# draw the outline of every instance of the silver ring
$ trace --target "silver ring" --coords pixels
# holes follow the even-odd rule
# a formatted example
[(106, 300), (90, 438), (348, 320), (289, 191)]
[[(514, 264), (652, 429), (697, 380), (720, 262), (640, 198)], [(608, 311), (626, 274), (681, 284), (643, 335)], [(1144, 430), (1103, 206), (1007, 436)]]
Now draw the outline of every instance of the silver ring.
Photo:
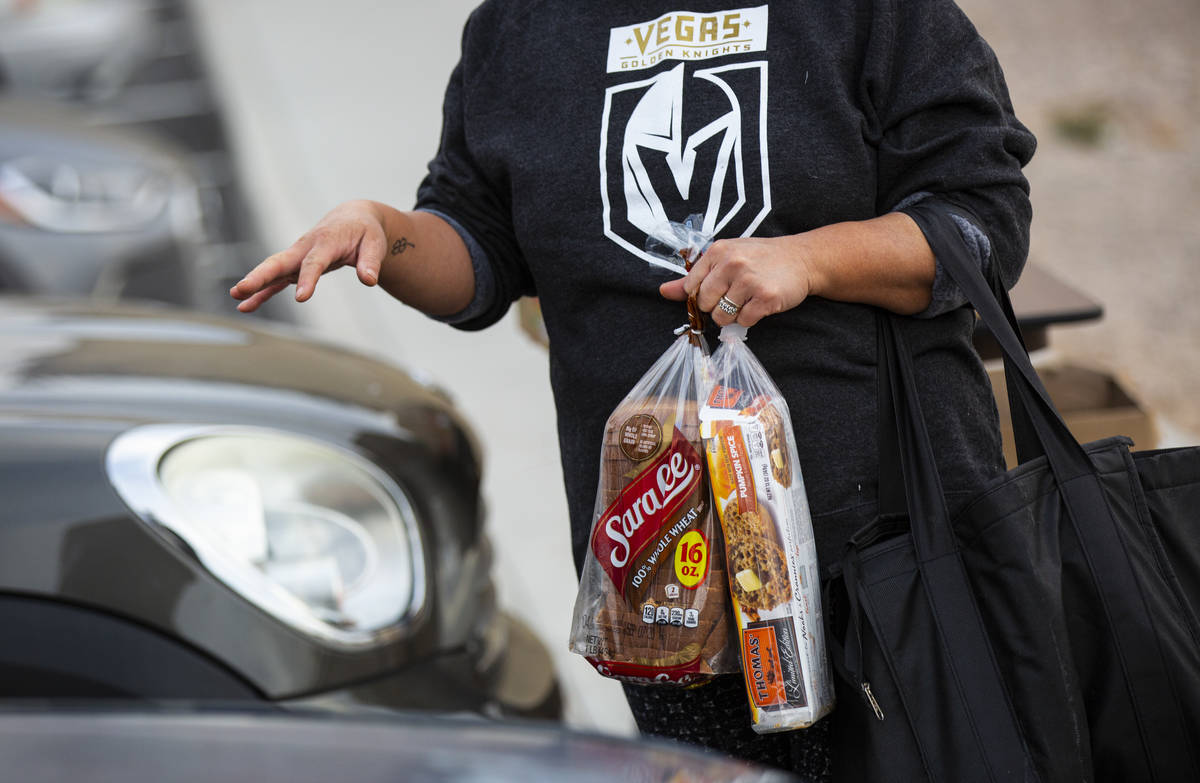
[(741, 308), (741, 305), (736, 304), (723, 295), (717, 303), (718, 308), (729, 315), (736, 317)]

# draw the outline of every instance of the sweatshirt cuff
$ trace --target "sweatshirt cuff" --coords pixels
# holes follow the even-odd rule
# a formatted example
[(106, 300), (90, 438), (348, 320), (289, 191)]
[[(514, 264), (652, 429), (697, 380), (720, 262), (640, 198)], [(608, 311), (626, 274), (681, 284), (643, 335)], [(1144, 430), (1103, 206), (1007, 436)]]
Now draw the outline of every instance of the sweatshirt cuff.
[(496, 296), (496, 279), (486, 253), (476, 239), (454, 218), (438, 210), (423, 208), (419, 208), (415, 211), (427, 212), (442, 219), (453, 228), (463, 241), (469, 253), (475, 281), (473, 300), (459, 312), (447, 315), (435, 315), (425, 314), (431, 319), (452, 325), (468, 322), (484, 314), (491, 306)]
[[(991, 244), (986, 234), (974, 223), (928, 192), (919, 192), (906, 197), (891, 211), (906, 212), (910, 207), (920, 204), (927, 209), (932, 208), (949, 218), (955, 226), (962, 241), (962, 248), (978, 265), (985, 278), (990, 274)], [(935, 274), (929, 306), (922, 312), (915, 314), (915, 318), (932, 318), (958, 308), (968, 301), (938, 259), (943, 251), (937, 247), (931, 247), (935, 257)]]

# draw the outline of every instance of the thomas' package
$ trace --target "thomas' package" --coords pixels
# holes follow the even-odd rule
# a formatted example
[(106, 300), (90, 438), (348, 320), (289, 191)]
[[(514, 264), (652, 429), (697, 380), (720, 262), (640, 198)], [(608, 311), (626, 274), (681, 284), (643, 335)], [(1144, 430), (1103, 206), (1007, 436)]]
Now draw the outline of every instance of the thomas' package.
[(720, 346), (713, 357), (714, 381), (700, 414), (714, 500), (724, 532), (727, 567), (754, 730), (764, 733), (807, 727), (832, 709), (834, 696), (826, 659), (820, 601), (819, 575), (812, 526), (787, 405), (773, 381), (744, 343), (746, 328), (733, 324), (722, 329)]

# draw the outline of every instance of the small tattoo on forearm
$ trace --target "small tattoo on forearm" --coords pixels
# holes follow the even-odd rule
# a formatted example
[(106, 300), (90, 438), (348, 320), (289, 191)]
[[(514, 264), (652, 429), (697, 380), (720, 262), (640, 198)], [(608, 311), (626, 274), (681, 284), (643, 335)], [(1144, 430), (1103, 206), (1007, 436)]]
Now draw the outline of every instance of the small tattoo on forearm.
[(394, 242), (391, 248), (391, 254), (396, 255), (401, 254), (410, 248), (414, 248), (417, 246), (406, 239), (406, 237), (402, 237)]

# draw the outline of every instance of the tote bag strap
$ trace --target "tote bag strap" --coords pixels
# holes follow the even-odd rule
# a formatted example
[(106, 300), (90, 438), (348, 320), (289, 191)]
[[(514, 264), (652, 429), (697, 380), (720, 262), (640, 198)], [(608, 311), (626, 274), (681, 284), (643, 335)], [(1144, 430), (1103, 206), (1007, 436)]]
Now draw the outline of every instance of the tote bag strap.
[[(881, 373), (886, 376), (888, 405), (894, 413), (900, 470), (904, 478), (904, 492), (911, 534), (929, 608), (935, 618), (948, 663), (953, 669), (949, 685), (956, 690), (976, 741), (982, 780), (1035, 780), (1036, 776), (990, 642), (954, 538), (931, 444), (919, 406), (910, 355), (890, 315), (878, 311), (876, 320), (879, 339)], [(925, 720), (914, 720), (912, 728), (925, 747), (937, 747), (936, 716), (925, 716)]]
[[(900, 475), (895, 415), (889, 402), (888, 373), (886, 364), (880, 361), (877, 372), (878, 390), (878, 452), (880, 456), (879, 469), (878, 504), (880, 514), (901, 514), (905, 511), (903, 480)], [(1009, 368), (1007, 354), (1002, 353), (1005, 363), (1005, 379), (1009, 402), (1010, 420), (1018, 462), (1023, 463), (1044, 455), (1042, 447), (1027, 409), (1019, 379), (1023, 377), (1020, 371)], [(1012, 339), (1008, 347), (1018, 355), (1028, 358), (1028, 351), (1009, 295), (994, 264), (990, 268), (986, 284), (1011, 332)], [(918, 221), (926, 235), (940, 233), (941, 224), (927, 219)], [(948, 263), (958, 268), (962, 266), (962, 259), (939, 259), (946, 269)], [(959, 243), (949, 244), (943, 241), (941, 247), (958, 247)]]
[(1006, 378), (1014, 411), (1024, 418), (1035, 435), (1036, 444), (1023, 444), (1028, 451), (1046, 455), (1060, 485), (1076, 477), (1094, 472), (1091, 462), (1063, 421), (1032, 365), (1017, 328), (1008, 294), (1002, 285), (991, 286), (985, 280), (976, 260), (968, 257), (965, 251), (955, 252), (963, 246), (957, 226), (938, 211), (918, 204), (909, 212), (926, 236), (931, 247), (953, 249), (938, 256), (938, 263), (958, 286), (995, 338), (1003, 353)]
[[(1014, 444), (1018, 462), (1022, 464), (1042, 455), (1043, 452), (1018, 385), (1018, 376), (1008, 369), (1006, 363), (1005, 376), (1005, 383), (1009, 404), (1010, 420), (1014, 437)], [(991, 264), (989, 268), (988, 281), (993, 297), (998, 304), (1021, 349), (1020, 354), (1028, 357), (1029, 353), (1011, 302), (1010, 296), (1001, 279), (996, 264)]]
[[(1133, 709), (1140, 743), (1151, 762), (1172, 758), (1177, 749), (1190, 743), (1182, 710), (1176, 699), (1158, 633), (1124, 542), (1120, 526), (1092, 462), (1059, 415), (1031, 363), (1015, 330), (1007, 295), (1001, 287), (1000, 302), (985, 281), (976, 263), (964, 253), (948, 252), (937, 259), (970, 301), (1001, 347), (1011, 395), (1015, 393), (1054, 476), (1070, 525), (1087, 560), (1102, 614), (1110, 630), (1111, 639)], [(933, 247), (961, 248), (956, 226), (935, 210), (922, 209), (920, 203), (911, 213)]]
[(876, 313), (877, 336), (877, 446), (879, 461), (879, 474), (877, 500), (879, 516), (899, 516), (907, 513), (907, 504), (904, 478), (901, 472), (897, 420), (893, 398), (891, 362), (888, 357), (891, 325), (885, 325), (886, 313), (880, 311)]

